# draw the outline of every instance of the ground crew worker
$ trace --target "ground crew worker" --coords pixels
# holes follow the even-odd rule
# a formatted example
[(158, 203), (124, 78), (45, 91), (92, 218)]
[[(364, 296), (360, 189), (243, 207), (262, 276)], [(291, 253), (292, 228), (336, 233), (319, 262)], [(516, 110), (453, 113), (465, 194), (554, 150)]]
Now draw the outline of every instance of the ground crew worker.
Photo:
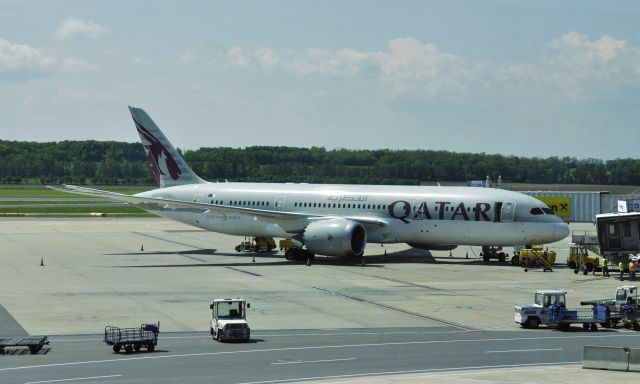
[(620, 260), (618, 264), (618, 266), (620, 274), (620, 281), (623, 281), (624, 267), (624, 265), (622, 261)]
[(636, 272), (637, 268), (637, 264), (636, 260), (632, 259), (632, 260), (630, 263), (630, 280), (635, 280)]
[(601, 263), (602, 271), (602, 276), (604, 277), (608, 277), (610, 276), (608, 268), (608, 263), (606, 257), (602, 257)]

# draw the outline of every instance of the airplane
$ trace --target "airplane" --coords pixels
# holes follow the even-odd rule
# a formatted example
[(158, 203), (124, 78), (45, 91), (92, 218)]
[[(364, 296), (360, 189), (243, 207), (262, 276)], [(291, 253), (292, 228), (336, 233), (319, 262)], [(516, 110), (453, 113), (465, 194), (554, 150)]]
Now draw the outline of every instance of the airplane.
[(361, 185), (286, 183), (209, 182), (197, 176), (143, 108), (131, 107), (129, 109), (159, 188), (132, 195), (128, 195), (78, 186), (64, 185), (60, 189), (65, 191), (103, 197), (137, 206), (149, 212), (193, 226), (224, 234), (256, 237), (260, 236), (292, 239), (296, 245), (285, 253), (286, 259), (303, 258), (318, 255), (345, 257), (358, 257), (363, 255), (367, 243), (389, 244), (394, 243), (406, 243), (412, 247), (430, 250), (450, 250), (462, 245), (477, 246), (508, 246), (552, 243), (569, 236), (569, 226), (540, 200), (521, 193), (495, 188), (473, 187)]

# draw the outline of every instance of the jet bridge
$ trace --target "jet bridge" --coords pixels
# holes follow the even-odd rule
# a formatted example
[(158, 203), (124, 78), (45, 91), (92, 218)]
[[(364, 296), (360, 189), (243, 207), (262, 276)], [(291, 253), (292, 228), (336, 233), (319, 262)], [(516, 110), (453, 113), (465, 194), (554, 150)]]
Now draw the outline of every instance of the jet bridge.
[(617, 262), (621, 260), (628, 263), (629, 254), (635, 254), (640, 252), (640, 212), (631, 212), (629, 213), (609, 213), (596, 215), (596, 222), (599, 252), (603, 256), (607, 257), (610, 262)]

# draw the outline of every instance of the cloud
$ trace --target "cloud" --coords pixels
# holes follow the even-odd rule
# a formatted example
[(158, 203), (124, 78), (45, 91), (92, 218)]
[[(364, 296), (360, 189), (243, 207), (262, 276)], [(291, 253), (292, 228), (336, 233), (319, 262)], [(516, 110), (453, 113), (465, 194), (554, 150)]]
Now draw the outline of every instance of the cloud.
[(109, 33), (109, 29), (101, 26), (91, 21), (85, 21), (72, 18), (68, 18), (63, 21), (55, 32), (55, 36), (59, 39), (65, 40), (77, 37), (84, 37), (92, 39), (97, 39)]
[(0, 38), (0, 76), (4, 78), (15, 78), (32, 77), (44, 71), (50, 70), (56, 65), (57, 61), (55, 58), (44, 55), (40, 50), (27, 45), (19, 44), (14, 44), (4, 39)]
[(190, 50), (186, 50), (180, 55), (179, 59), (181, 63), (186, 64), (191, 64), (197, 61), (198, 60), (198, 56), (197, 55), (194, 51)]
[[(223, 62), (226, 69), (270, 73), (299, 77), (330, 77), (340, 79), (367, 79), (388, 87), (389, 95), (412, 94), (417, 97), (476, 97), (488, 94), (492, 97), (529, 97), (535, 91), (578, 98), (616, 89), (630, 83), (640, 83), (640, 50), (625, 41), (606, 35), (595, 38), (573, 31), (549, 41), (545, 52), (533, 61), (514, 64), (507, 64), (495, 61), (473, 61), (443, 49), (434, 44), (411, 37), (389, 39), (386, 49), (367, 51), (361, 51), (349, 48), (334, 50), (313, 47), (300, 50), (283, 49), (277, 50), (266, 47), (253, 49), (237, 45), (228, 49), (224, 55), (209, 62), (214, 64)], [(196, 55), (189, 51), (189, 57)]]
[(278, 51), (263, 47), (252, 50), (239, 46), (234, 46), (227, 51), (225, 59), (226, 68), (270, 72), (278, 71), (282, 73), (301, 77), (320, 76), (327, 76), (339, 78), (354, 78), (360, 76), (377, 79), (388, 82), (397, 90), (426, 90), (432, 94), (444, 89), (465, 87), (468, 82), (468, 76), (463, 69), (462, 61), (457, 55), (443, 51), (433, 44), (424, 44), (416, 38), (407, 37), (389, 40), (387, 50), (371, 51), (359, 51), (352, 49), (333, 50), (318, 48), (310, 48), (303, 50), (284, 50)]
[(99, 69), (98, 66), (94, 65), (82, 60), (72, 57), (63, 59), (60, 66), (61, 71), (73, 73), (76, 72), (81, 72), (94, 71)]
[(23, 80), (48, 75), (56, 72), (67, 73), (84, 72), (98, 70), (97, 66), (82, 60), (74, 57), (58, 58), (47, 55), (39, 49), (28, 45), (12, 43), (4, 39), (0, 38), (0, 79), (7, 80)]
[(637, 70), (637, 64), (640, 60), (640, 49), (629, 45), (626, 41), (618, 39), (605, 35), (595, 39), (591, 39), (585, 35), (572, 31), (550, 42), (551, 52), (540, 64), (540, 70), (546, 75), (548, 80), (562, 89), (570, 96), (576, 98), (585, 95), (586, 91), (595, 87), (601, 90), (615, 89), (624, 84), (631, 84), (640, 82), (640, 75)]

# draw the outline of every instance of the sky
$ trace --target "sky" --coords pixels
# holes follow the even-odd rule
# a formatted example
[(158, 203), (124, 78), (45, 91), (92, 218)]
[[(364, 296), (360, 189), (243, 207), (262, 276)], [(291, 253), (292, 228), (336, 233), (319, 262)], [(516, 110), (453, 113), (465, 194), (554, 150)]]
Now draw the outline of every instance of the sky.
[(0, 139), (28, 141), (96, 140), (139, 141), (126, 105), (144, 107), (176, 147), (186, 150), (204, 147), (274, 145), (358, 149), (416, 149), (511, 155), (529, 157), (638, 158), (640, 127), (640, 1), (539, 0), (359, 1), (340, 0), (238, 1), (59, 0), (43, 1), (0, 0)]

